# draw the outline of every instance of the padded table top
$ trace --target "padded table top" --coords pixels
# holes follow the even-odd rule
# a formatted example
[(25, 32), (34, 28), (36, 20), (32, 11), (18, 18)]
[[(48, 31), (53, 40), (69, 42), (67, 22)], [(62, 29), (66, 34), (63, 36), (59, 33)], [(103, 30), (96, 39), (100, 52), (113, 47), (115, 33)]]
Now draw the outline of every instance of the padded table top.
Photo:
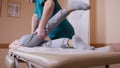
[[(86, 67), (95, 66), (103, 65), (112, 64), (120, 63), (120, 52), (92, 52), (88, 53), (90, 52), (84, 53), (79, 53), (73, 54), (75, 53), (71, 54), (54, 54), (50, 53), (52, 54), (47, 53), (33, 52), (28, 52), (21, 50), (17, 49), (19, 50), (14, 50), (13, 52), (14, 54), (27, 60), (29, 60), (29, 61), (42, 66), (46, 68), (78, 68), (82, 67), (82, 68)], [(58, 50), (59, 52), (59, 49)]]

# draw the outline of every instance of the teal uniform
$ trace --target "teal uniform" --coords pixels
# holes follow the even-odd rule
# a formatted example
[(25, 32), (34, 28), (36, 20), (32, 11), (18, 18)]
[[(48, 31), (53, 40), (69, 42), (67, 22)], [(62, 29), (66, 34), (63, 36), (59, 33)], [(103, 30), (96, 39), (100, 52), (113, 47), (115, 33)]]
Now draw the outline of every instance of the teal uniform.
[[(59, 26), (55, 28), (49, 35), (49, 36), (53, 41), (53, 39), (62, 38), (70, 38), (71, 39), (74, 34), (74, 30), (72, 26), (68, 21), (69, 20), (64, 19), (66, 20), (64, 20), (58, 25)], [(39, 19), (41, 19), (43, 12), (44, 4), (45, 0), (36, 0), (35, 5), (35, 12), (33, 13), (38, 14)], [(54, 0), (55, 6), (53, 13), (53, 15), (51, 17), (57, 13), (61, 8), (57, 0)]]

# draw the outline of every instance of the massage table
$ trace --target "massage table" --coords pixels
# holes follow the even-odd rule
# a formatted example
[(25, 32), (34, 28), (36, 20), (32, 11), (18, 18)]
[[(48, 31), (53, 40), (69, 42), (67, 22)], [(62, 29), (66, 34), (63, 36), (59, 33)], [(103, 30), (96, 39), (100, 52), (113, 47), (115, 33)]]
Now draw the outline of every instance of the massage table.
[[(73, 49), (69, 49), (53, 48), (47, 48), (37, 47), (31, 48), (25, 47), (21, 47), (10, 50), (12, 49), (10, 49), (9, 53), (6, 57), (6, 64), (8, 68), (17, 68), (19, 67), (18, 64), (20, 60), (21, 60), (27, 63), (29, 67), (30, 68), (34, 67), (41, 68), (86, 68), (96, 66), (106, 65), (120, 63), (120, 52), (115, 52), (111, 51), (109, 46), (105, 46), (107, 47), (96, 48), (95, 50), (85, 50)], [(107, 66), (105, 67), (107, 68)]]

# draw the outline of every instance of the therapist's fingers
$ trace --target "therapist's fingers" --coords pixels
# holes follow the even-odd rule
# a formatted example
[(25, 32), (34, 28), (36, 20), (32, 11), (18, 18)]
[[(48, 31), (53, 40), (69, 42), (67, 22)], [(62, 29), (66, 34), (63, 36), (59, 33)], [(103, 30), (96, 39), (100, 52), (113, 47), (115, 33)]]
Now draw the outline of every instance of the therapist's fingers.
[(47, 34), (46, 36), (46, 30), (44, 28), (40, 28), (37, 34), (39, 38), (39, 39), (43, 39), (46, 38)]
[(33, 34), (37, 34), (36, 30)]

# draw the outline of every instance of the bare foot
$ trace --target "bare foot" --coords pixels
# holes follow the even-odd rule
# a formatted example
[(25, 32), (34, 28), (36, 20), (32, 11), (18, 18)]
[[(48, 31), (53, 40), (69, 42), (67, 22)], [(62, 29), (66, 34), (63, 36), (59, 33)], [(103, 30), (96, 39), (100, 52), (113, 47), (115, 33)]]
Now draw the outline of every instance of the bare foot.
[(17, 41), (19, 40), (15, 40), (14, 42), (9, 45), (10, 50), (12, 48), (16, 48), (20, 46), (25, 46), (21, 44)]

